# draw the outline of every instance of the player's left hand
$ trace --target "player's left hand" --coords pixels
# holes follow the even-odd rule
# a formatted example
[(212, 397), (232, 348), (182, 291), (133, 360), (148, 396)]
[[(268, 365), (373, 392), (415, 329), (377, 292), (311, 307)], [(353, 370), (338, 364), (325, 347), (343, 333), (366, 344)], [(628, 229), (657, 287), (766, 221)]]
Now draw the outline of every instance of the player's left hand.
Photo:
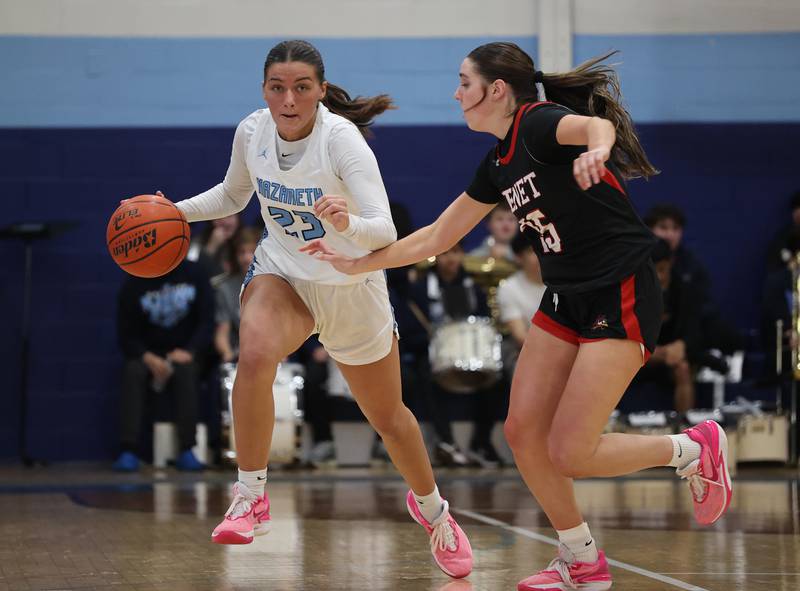
[(340, 254), (332, 248), (327, 245), (323, 240), (319, 239), (310, 242), (305, 246), (301, 247), (299, 250), (308, 254), (318, 259), (329, 262), (337, 271), (347, 274), (356, 274), (360, 272), (356, 267), (358, 260), (348, 256)]
[(324, 195), (314, 203), (314, 209), (317, 217), (331, 224), (339, 232), (345, 231), (349, 226), (349, 213), (347, 205), (347, 201), (343, 198), (335, 195)]
[(605, 162), (610, 158), (610, 149), (603, 147), (599, 147), (583, 153), (574, 161), (573, 168), (574, 175), (579, 187), (583, 190), (587, 190), (592, 186), (599, 183), (606, 172)]

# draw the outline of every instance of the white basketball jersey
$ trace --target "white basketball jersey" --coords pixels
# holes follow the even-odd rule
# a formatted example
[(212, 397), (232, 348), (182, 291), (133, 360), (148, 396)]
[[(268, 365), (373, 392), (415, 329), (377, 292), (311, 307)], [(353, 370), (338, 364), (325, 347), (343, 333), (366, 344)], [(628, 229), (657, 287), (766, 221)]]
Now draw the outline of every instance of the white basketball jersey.
[(338, 272), (330, 265), (298, 250), (313, 239), (321, 238), (339, 253), (353, 257), (361, 257), (369, 252), (339, 234), (332, 225), (317, 218), (314, 213), (313, 203), (325, 194), (336, 195), (347, 199), (349, 212), (357, 216), (361, 213), (347, 187), (333, 171), (328, 149), (328, 137), (337, 126), (354, 124), (342, 117), (332, 113), (320, 102), (317, 111), (316, 121), (309, 141), (301, 160), (288, 171), (280, 170), (277, 152), (277, 127), (268, 109), (260, 109), (249, 116), (255, 127), (247, 145), (246, 164), (260, 204), (265, 226), (265, 235), (255, 252), (256, 259), (270, 260), (285, 276), (326, 284), (351, 284), (366, 280), (368, 274), (349, 275)]

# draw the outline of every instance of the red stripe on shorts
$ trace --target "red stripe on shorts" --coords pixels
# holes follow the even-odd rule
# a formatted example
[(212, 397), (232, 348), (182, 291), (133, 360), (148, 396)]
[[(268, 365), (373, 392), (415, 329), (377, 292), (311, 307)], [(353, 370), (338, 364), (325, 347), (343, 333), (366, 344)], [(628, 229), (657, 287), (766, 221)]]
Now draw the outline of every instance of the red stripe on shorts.
[(628, 339), (633, 340), (640, 343), (644, 343), (641, 333), (639, 321), (635, 314), (634, 309), (636, 299), (635, 286), (635, 275), (632, 275), (623, 281), (621, 285), (621, 301), (622, 323), (625, 329)]
[(571, 344), (578, 345), (579, 341), (579, 336), (577, 332), (560, 324), (539, 310), (532, 319), (532, 323), (548, 333), (558, 338)]

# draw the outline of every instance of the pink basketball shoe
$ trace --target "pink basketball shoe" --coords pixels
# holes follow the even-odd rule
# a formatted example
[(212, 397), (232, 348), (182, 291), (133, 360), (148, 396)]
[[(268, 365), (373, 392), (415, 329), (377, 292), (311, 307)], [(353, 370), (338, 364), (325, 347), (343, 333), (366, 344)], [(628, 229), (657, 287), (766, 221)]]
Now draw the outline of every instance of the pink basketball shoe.
[(270, 532), (271, 520), (269, 509), (269, 500), (266, 494), (262, 497), (255, 495), (247, 486), (240, 482), (236, 482), (233, 486), (233, 500), (225, 515), (224, 519), (214, 530), (211, 537), (214, 543), (223, 544), (248, 544), (252, 542), (254, 535), (262, 535)]
[(701, 445), (700, 458), (677, 470), (679, 476), (687, 480), (692, 492), (695, 516), (699, 524), (708, 525), (718, 520), (728, 508), (732, 497), (732, 485), (728, 468), (728, 447), (726, 434), (719, 424), (711, 420), (707, 420), (683, 432)]
[(566, 546), (562, 544), (559, 546), (558, 557), (551, 561), (547, 568), (519, 582), (517, 586), (517, 591), (532, 591), (553, 590), (566, 591), (572, 589), (579, 589), (583, 591), (604, 591), (611, 588), (612, 580), (604, 553), (599, 551), (597, 561), (592, 563), (576, 561), (574, 556)]
[(472, 549), (466, 535), (449, 513), (449, 504), (445, 500), (442, 514), (431, 523), (427, 521), (420, 511), (412, 492), (409, 491), (406, 498), (407, 508), (410, 514), (415, 521), (424, 527), (430, 537), (431, 552), (438, 567), (449, 576), (456, 578), (466, 577), (472, 571)]

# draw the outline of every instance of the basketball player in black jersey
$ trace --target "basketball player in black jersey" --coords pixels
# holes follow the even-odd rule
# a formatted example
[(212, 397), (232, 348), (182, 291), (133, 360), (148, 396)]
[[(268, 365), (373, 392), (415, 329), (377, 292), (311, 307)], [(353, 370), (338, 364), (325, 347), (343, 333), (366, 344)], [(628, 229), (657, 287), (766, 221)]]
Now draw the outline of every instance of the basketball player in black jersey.
[(357, 260), (340, 255), (318, 240), (304, 250), (329, 262), (342, 272), (357, 273), (411, 264), (446, 250), (466, 234), (501, 201), (507, 202), (538, 256), (547, 289), (519, 357), (513, 382), (505, 433), (522, 476), (557, 531), (560, 542), (558, 555), (547, 568), (518, 583), (518, 590), (579, 588), (605, 591), (613, 584), (604, 553), (599, 551), (577, 505), (572, 478), (617, 476), (656, 466), (672, 465), (691, 487), (696, 519), (703, 524), (714, 523), (727, 509), (731, 495), (725, 432), (711, 420), (673, 437), (602, 433), (608, 418), (630, 382), (656, 345), (662, 313), (661, 291), (649, 254), (656, 240), (636, 214), (626, 193), (626, 179), (656, 175), (639, 142), (628, 114), (621, 105), (616, 72), (601, 63), (608, 55), (585, 63), (568, 73), (546, 74), (536, 70), (530, 57), (513, 43), (491, 43), (474, 49), (462, 63), (456, 96), (470, 130), (493, 133), (500, 140), (479, 165), (471, 185), (432, 224), (399, 241)]

